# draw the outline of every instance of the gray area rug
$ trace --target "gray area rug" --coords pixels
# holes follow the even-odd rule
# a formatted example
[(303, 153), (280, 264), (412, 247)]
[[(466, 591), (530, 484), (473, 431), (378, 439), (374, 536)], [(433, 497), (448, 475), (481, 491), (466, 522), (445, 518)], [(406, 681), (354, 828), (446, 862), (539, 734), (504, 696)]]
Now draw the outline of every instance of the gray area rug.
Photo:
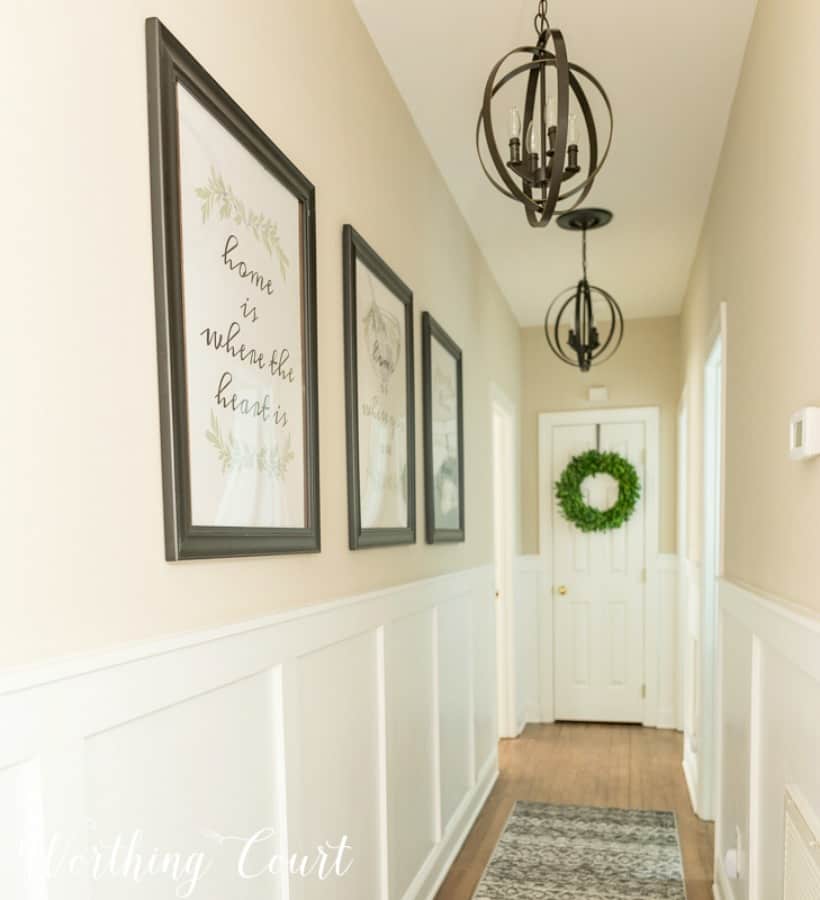
[(682, 900), (686, 898), (676, 820), (673, 812), (566, 806), (517, 802), (474, 896), (475, 900), (653, 900)]

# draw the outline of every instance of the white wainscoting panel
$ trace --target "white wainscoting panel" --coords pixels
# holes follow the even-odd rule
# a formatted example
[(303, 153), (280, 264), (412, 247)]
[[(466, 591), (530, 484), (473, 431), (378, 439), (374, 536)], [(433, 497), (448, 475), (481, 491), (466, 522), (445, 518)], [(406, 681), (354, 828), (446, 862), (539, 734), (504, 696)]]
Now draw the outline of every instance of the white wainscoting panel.
[[(155, 847), (171, 849), (189, 859), (206, 848), (211, 850), (214, 863), (206, 878), (214, 896), (227, 896), (236, 891), (236, 867), (234, 849), (206, 833), (211, 830), (223, 837), (254, 835), (258, 830), (276, 825), (281, 802), (276, 783), (280, 696), (277, 688), (278, 674), (268, 671), (216, 689), (86, 737), (82, 751), (89, 844), (105, 845), (120, 835), (145, 835), (135, 848), (146, 855)], [(140, 885), (113, 872), (91, 882), (93, 900), (128, 900), (148, 891), (152, 878)], [(243, 887), (249, 900), (257, 900), (282, 894), (279, 875), (251, 879)], [(274, 835), (247, 860), (254, 872), (262, 870), (272, 855), (281, 849)], [(167, 879), (153, 878), (155, 897), (173, 896)], [(85, 833), (65, 835), (74, 847), (84, 846)]]
[[(42, 786), (38, 761), (29, 761), (0, 770), (0, 848), (0, 884), (6, 897), (47, 898), (46, 868), (44, 859), (45, 831), (42, 810)], [(29, 853), (12, 852), (21, 845), (31, 849)]]
[(686, 599), (684, 615), (680, 617), (685, 625), (681, 643), (683, 656), (682, 663), (682, 724), (684, 736), (683, 769), (693, 809), (697, 809), (699, 792), (698, 763), (698, 741), (700, 666), (699, 622), (700, 616), (700, 581), (701, 573), (699, 564), (686, 559), (681, 563), (682, 573), (679, 591)]
[(516, 560), (514, 617), (515, 623), (515, 643), (516, 722), (519, 734), (528, 722), (540, 721), (540, 702), (539, 647), (540, 619), (539, 615), (543, 586), (543, 564), (540, 556), (521, 556)]
[(472, 642), (474, 726), (475, 744), (474, 754), (476, 769), (480, 776), (490, 758), (497, 758), (498, 728), (497, 715), (496, 668), (496, 626), (494, 592), (494, 584), (490, 568), (487, 577), (487, 584), (480, 600), (474, 599), (472, 603)]
[(784, 900), (820, 900), (820, 819), (795, 786), (790, 784), (787, 789), (785, 804), (785, 825), (786, 835), (784, 859)]
[(657, 630), (657, 658), (658, 662), (657, 707), (656, 727), (666, 729), (680, 729), (679, 696), (680, 668), (678, 630), (679, 617), (678, 608), (678, 594), (679, 576), (677, 555), (662, 554), (658, 556), (656, 585), (658, 590), (656, 624)]
[(437, 613), (439, 692), (440, 776), (441, 788), (441, 822), (444, 828), (450, 824), (463, 798), (475, 780), (473, 740), (474, 736), (472, 701), (472, 649), (471, 606), (469, 593), (453, 598), (439, 605)]
[[(379, 633), (367, 632), (300, 657), (294, 665), (292, 690), (288, 692), (284, 720), (289, 737), (287, 760), (293, 760), (285, 786), (293, 785), (300, 802), (287, 815), (288, 832), (295, 847), (316, 847), (331, 836), (347, 835), (352, 848), (381, 848), (382, 785), (375, 775), (382, 767), (380, 736), (382, 732), (379, 677)], [(346, 894), (363, 896), (386, 876), (380, 851), (361, 856), (344, 879)], [(336, 897), (339, 885), (334, 880), (292, 880), (289, 900)], [(350, 809), (357, 811), (351, 819)]]
[[(753, 636), (741, 623), (734, 623), (730, 640), (722, 640), (719, 667), (721, 698), (722, 735), (731, 735), (728, 745), (724, 743), (724, 752), (731, 752), (733, 757), (730, 764), (724, 757), (720, 766), (720, 795), (717, 809), (716, 828), (723, 833), (716, 837), (716, 854), (723, 859), (727, 851), (736, 845), (736, 825), (748, 822), (749, 808), (750, 760), (751, 684), (738, 675), (750, 677), (752, 670)], [(742, 828), (743, 844), (748, 848), (748, 830), (744, 824)], [(747, 897), (745, 891), (736, 895)]]
[[(254, 900), (430, 900), (497, 778), (494, 609), (492, 567), (486, 566), (211, 632), (171, 639), (11, 673), (0, 679), (0, 897), (16, 900), (167, 900), (180, 896), (211, 900), (242, 896)], [(287, 859), (308, 871), (308, 878), (288, 871)], [(154, 872), (135, 877), (139, 859), (145, 869), (154, 860)], [(116, 861), (111, 856), (118, 837), (122, 843)], [(316, 877), (323, 857), (327, 878)]]
[[(720, 586), (721, 622), (720, 634), (722, 703), (719, 736), (721, 750), (719, 772), (720, 793), (716, 834), (718, 866), (717, 881), (722, 900), (766, 900), (783, 895), (784, 802), (787, 785), (794, 784), (817, 814), (820, 808), (820, 618), (796, 611), (786, 604), (767, 598), (724, 579)], [(743, 865), (740, 879), (729, 881), (721, 865), (727, 851), (736, 847), (736, 829), (740, 829)]]
[(390, 854), (390, 897), (402, 898), (440, 837), (438, 787), (439, 783), (438, 722), (432, 729), (429, 724), (438, 717), (435, 706), (434, 615), (431, 610), (424, 610), (391, 623), (385, 628), (385, 675), (387, 715), (388, 830)]

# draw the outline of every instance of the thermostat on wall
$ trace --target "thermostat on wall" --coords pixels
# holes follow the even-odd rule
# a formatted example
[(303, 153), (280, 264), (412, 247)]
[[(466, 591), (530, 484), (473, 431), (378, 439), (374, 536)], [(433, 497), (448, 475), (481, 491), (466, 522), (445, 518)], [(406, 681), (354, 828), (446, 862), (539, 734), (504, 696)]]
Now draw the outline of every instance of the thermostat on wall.
[(808, 407), (800, 410), (792, 415), (790, 426), (790, 457), (795, 460), (800, 460), (812, 457), (820, 454), (820, 408)]

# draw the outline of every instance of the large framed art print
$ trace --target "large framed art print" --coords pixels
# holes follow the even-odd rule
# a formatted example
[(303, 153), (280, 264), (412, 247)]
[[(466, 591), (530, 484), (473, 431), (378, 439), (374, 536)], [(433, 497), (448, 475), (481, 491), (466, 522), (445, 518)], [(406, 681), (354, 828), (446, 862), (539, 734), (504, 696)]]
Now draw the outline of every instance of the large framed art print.
[(428, 311), (422, 314), (422, 379), (423, 389), (426, 539), (428, 543), (459, 542), (465, 540), (464, 485), (464, 440), (463, 415), (462, 350)]
[(416, 539), (413, 320), (413, 296), (410, 289), (352, 226), (346, 224), (343, 233), (346, 410), (348, 479), (349, 543), (351, 549), (413, 543)]
[(313, 185), (155, 18), (146, 22), (154, 253), (165, 518), (166, 558), (177, 559), (317, 551), (320, 547), (316, 349), (315, 200)]

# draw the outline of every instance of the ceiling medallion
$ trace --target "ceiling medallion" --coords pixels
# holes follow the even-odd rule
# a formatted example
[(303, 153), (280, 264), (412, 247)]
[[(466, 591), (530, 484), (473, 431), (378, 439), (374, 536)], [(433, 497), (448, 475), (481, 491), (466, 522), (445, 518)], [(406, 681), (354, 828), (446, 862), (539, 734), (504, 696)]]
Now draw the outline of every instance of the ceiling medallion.
[[(609, 359), (619, 347), (623, 337), (624, 323), (622, 312), (613, 297), (603, 289), (589, 284), (587, 277), (587, 231), (607, 226), (614, 216), (607, 210), (586, 208), (562, 214), (558, 219), (558, 225), (563, 229), (582, 232), (582, 253), (583, 275), (577, 286), (565, 290), (552, 301), (545, 317), (544, 329), (549, 347), (563, 362), (577, 367), (583, 372)], [(596, 305), (608, 312), (609, 320), (605, 340), (601, 340), (601, 331), (595, 321), (594, 309)]]
[[(501, 193), (524, 206), (529, 224), (534, 227), (545, 227), (556, 212), (557, 204), (573, 198), (572, 210), (584, 201), (607, 158), (612, 141), (613, 117), (611, 104), (600, 82), (588, 71), (569, 61), (562, 33), (551, 28), (547, 16), (547, 0), (540, 0), (534, 22), (537, 39), (536, 45), (518, 47), (501, 58), (492, 69), (486, 85), (476, 131), (476, 146), (482, 167), (489, 180)], [(492, 102), (499, 90), (519, 76), (526, 76), (523, 121), (517, 105), (509, 111), (510, 134), (508, 160), (503, 160), (495, 138), (492, 115)], [(609, 116), (608, 139), (599, 159), (599, 137), (589, 101), (582, 85), (583, 80), (594, 87), (602, 99)], [(563, 186), (582, 172), (579, 127), (581, 122), (586, 133), (587, 164), (583, 180), (573, 186)], [(482, 153), (481, 140), (482, 130), (493, 167), (500, 178), (500, 183), (491, 173)], [(520, 53), (530, 58), (527, 62), (519, 62), (505, 74), (501, 74), (506, 63)]]

